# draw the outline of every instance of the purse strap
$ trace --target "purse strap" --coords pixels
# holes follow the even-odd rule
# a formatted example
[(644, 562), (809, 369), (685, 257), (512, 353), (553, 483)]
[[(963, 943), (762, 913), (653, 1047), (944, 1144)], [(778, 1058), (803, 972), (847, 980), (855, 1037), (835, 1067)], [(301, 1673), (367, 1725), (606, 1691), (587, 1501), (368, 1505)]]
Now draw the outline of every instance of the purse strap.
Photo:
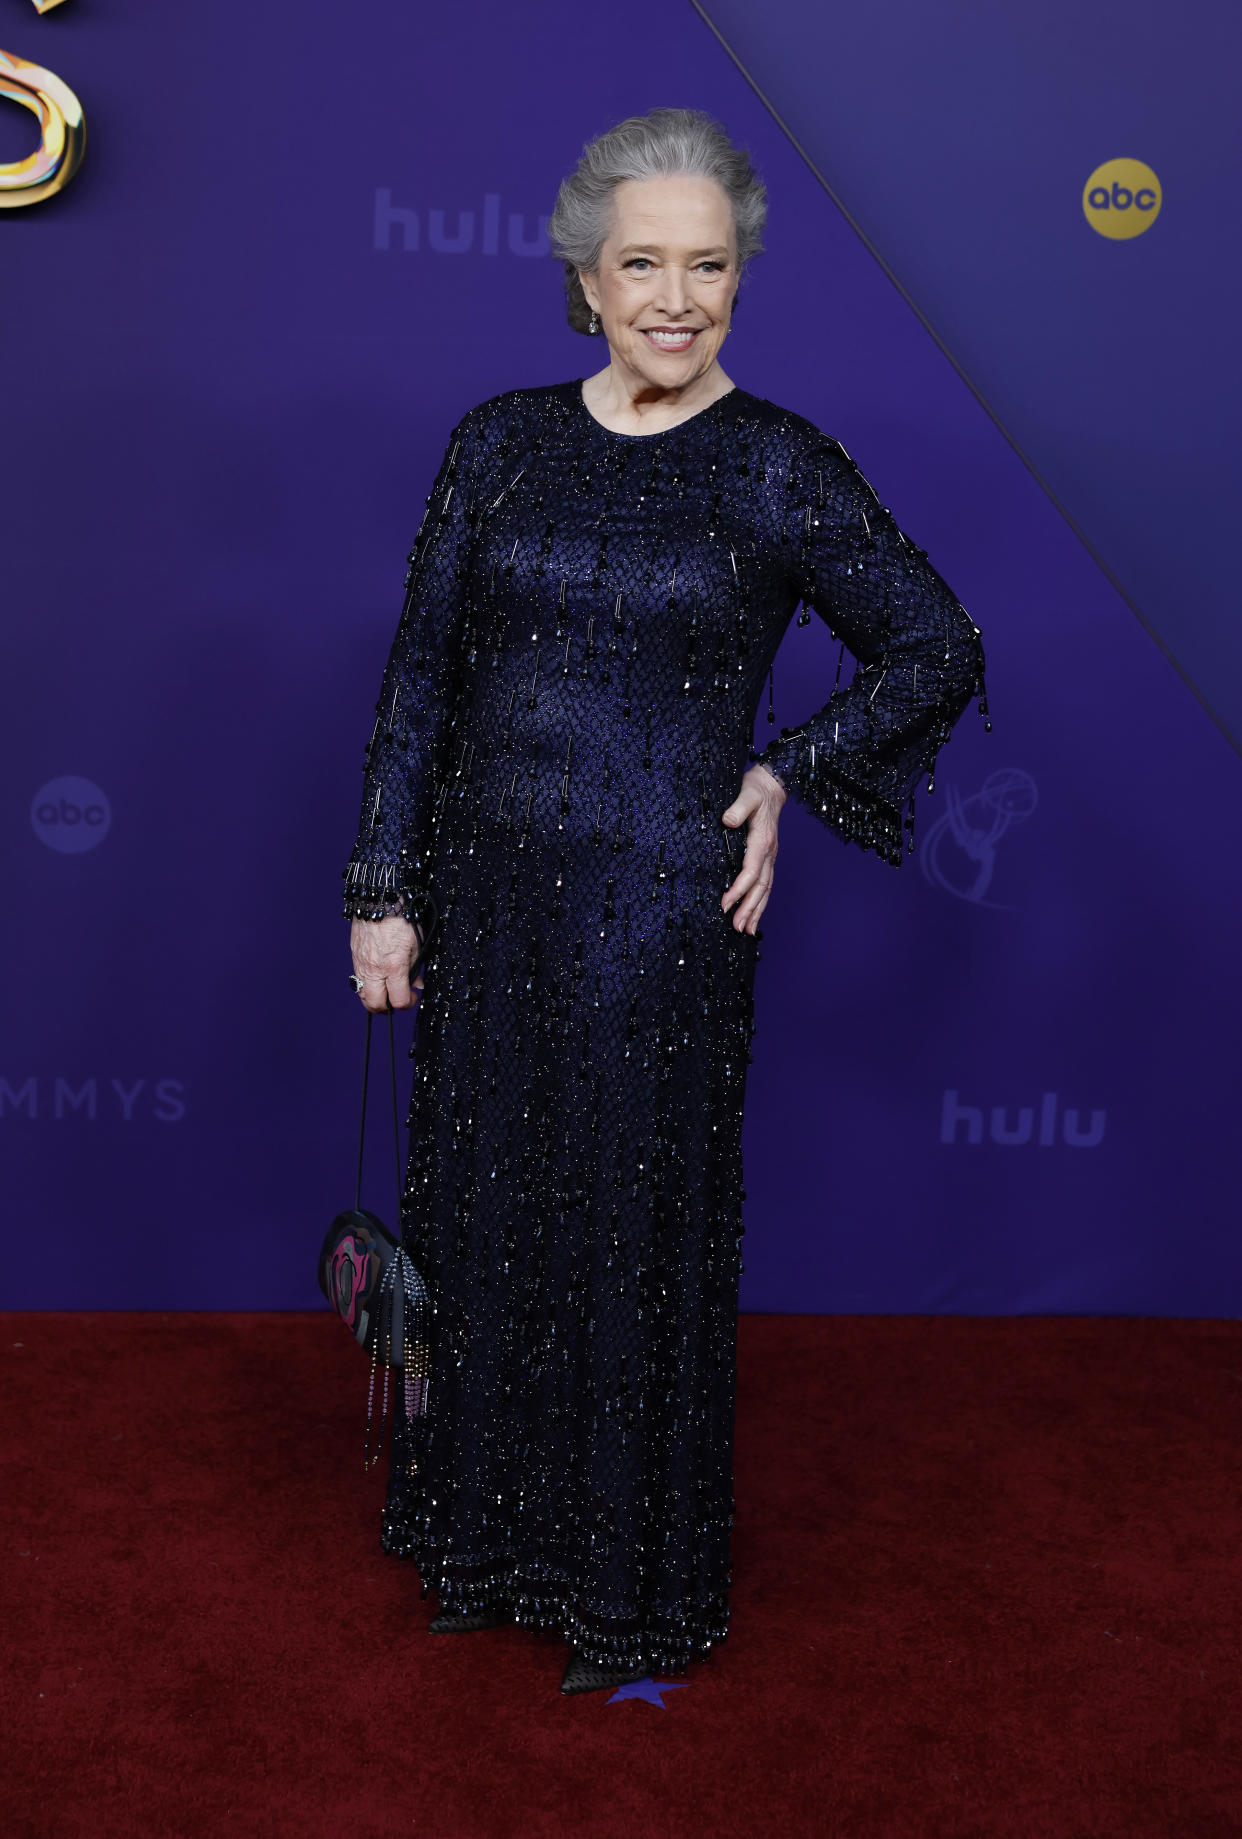
[[(367, 1011), (355, 1204), (355, 1210), (361, 1209), (371, 1052), (374, 1013)], [(397, 1086), (394, 1012), (390, 1002), (387, 1011), (391, 1092), (394, 1135), (393, 1139), (398, 1213), (399, 1219), (402, 1188), (399, 1110)]]

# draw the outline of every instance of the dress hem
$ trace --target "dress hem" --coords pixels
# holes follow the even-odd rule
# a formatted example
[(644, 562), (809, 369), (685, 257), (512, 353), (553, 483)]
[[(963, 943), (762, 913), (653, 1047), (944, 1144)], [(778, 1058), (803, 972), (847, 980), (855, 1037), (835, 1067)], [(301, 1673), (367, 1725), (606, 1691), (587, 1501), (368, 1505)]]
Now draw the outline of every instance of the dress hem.
[(515, 1625), (540, 1630), (556, 1630), (588, 1661), (629, 1669), (642, 1667), (652, 1672), (682, 1669), (692, 1661), (707, 1659), (710, 1649), (727, 1635), (730, 1617), (727, 1599), (717, 1599), (700, 1610), (696, 1627), (680, 1635), (667, 1630), (607, 1635), (583, 1617), (573, 1605), (577, 1593), (550, 1580), (529, 1578), (519, 1567), (507, 1565), (476, 1571), (467, 1585), (449, 1577), (445, 1558), (386, 1507), (381, 1516), (380, 1543), (384, 1553), (416, 1563), (425, 1596), (434, 1592), (444, 1613), (471, 1613), (485, 1610), (500, 1611), (511, 1617)]

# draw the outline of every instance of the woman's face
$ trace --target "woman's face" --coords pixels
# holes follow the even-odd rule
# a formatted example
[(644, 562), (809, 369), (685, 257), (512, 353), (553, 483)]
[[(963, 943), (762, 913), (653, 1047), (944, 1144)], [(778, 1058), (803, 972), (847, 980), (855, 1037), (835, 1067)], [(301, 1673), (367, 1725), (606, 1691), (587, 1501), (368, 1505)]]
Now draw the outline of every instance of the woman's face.
[(737, 281), (735, 228), (727, 195), (714, 181), (697, 177), (673, 176), (621, 183), (613, 194), (613, 217), (596, 272), (579, 272), (588, 303), (599, 315), (614, 365), (627, 374), (627, 382), (661, 391), (684, 389), (712, 367), (729, 326)]

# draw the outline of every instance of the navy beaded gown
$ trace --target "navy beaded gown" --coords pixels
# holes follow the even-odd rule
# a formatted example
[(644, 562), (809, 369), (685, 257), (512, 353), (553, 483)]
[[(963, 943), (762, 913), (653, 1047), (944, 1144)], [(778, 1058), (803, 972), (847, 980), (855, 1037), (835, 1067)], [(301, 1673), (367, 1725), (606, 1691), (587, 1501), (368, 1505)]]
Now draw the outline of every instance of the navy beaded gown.
[[(737, 386), (675, 427), (642, 436), (611, 431), (590, 414), (578, 380), (505, 392), (470, 410), (453, 431), (409, 559), (405, 600), (367, 749), (361, 830), (346, 872), (346, 916), (425, 915), (428, 891), (439, 909), (416, 1028), (402, 1233), (432, 1299), (430, 1382), (424, 1412), (398, 1399), (381, 1545), (411, 1559), (444, 1610), (502, 1609), (520, 1623), (558, 1629), (590, 1658), (665, 1670), (704, 1655), (728, 1628), (736, 1319), (742, 1228), (741, 1124), (751, 1043), (756, 938), (735, 929), (720, 897), (740, 870), (745, 838), (721, 822), (756, 757), (833, 832), (898, 865), (913, 822), (913, 791), (984, 677), (979, 630), (837, 441), (805, 419)], [(812, 719), (754, 752), (753, 724), (775, 651), (799, 604), (815, 610), (854, 658), (853, 673)]]

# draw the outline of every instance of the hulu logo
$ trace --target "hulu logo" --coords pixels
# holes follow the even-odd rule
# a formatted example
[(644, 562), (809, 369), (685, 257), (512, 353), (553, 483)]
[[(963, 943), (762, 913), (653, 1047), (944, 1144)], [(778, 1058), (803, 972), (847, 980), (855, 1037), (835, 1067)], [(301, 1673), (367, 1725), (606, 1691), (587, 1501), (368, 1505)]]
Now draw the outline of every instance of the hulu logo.
[(451, 215), (443, 209), (418, 210), (394, 203), (390, 188), (377, 188), (374, 197), (373, 248), (386, 253), (397, 247), (407, 253), (418, 253), (424, 248), (431, 254), (462, 255), (474, 252), (487, 256), (505, 254), (522, 257), (544, 257), (550, 252), (546, 231), (549, 217), (535, 215), (533, 233), (528, 229), (526, 213), (517, 210), (502, 214), (500, 194), (484, 193), (481, 210), (461, 209)]
[[(1058, 1112), (1059, 1101), (1056, 1093), (1044, 1093), (1037, 1111), (1035, 1106), (1017, 1106), (1012, 1113), (1008, 1106), (992, 1106), (988, 1112), (988, 1141), (1000, 1146), (1017, 1147), (1034, 1143), (1039, 1147), (1065, 1146), (1084, 1149), (1097, 1147), (1105, 1136), (1106, 1110), (1092, 1109), (1089, 1123), (1084, 1127), (1080, 1109), (1068, 1106)], [(984, 1108), (959, 1103), (958, 1089), (947, 1089), (943, 1094), (940, 1140), (945, 1146), (963, 1143), (976, 1147), (984, 1142)]]

